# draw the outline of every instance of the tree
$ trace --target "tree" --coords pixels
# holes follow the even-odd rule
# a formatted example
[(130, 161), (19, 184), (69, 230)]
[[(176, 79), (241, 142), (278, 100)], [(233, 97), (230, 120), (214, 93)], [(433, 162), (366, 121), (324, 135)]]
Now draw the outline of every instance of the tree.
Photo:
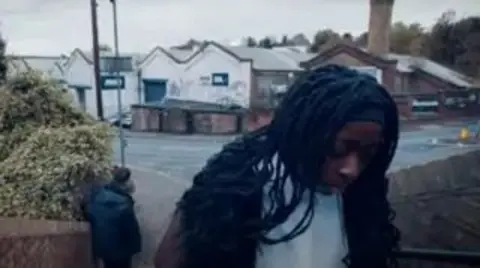
[(430, 54), (429, 57), (434, 60), (442, 64), (449, 66), (454, 66), (454, 56), (452, 52), (453, 45), (451, 36), (452, 28), (451, 26), (455, 17), (455, 13), (451, 11), (446, 11), (448, 12), (443, 13), (432, 28), (428, 38), (428, 46)]
[(287, 35), (283, 35), (280, 43), (279, 46), (287, 46), (291, 45), (291, 43)]
[(102, 52), (111, 52), (114, 50), (107, 44), (100, 44), (99, 47), (99, 51)]
[(364, 32), (358, 36), (355, 39), (354, 37), (354, 42), (357, 46), (362, 47), (366, 47), (368, 43), (368, 32)]
[(311, 45), (309, 40), (303, 33), (299, 33), (299, 34), (294, 35), (290, 40), (292, 44), (292, 45), (297, 46), (309, 46)]
[(353, 35), (352, 37), (351, 33), (344, 33), (342, 36), (342, 40), (346, 41), (347, 42), (353, 42)]
[[(402, 22), (395, 22), (392, 26), (390, 37), (390, 51), (395, 53), (404, 54), (414, 54), (412, 50), (414, 45), (416, 45), (416, 50), (421, 49), (421, 43), (424, 39), (425, 32), (423, 28), (419, 23), (415, 23), (408, 25)], [(416, 54), (421, 54), (421, 51), (416, 51)]]
[(256, 47), (257, 45), (257, 44), (256, 40), (252, 37), (251, 38), (250, 36), (246, 38), (246, 45), (249, 47)]
[(316, 33), (313, 39), (313, 43), (311, 47), (310, 46), (310, 51), (314, 53), (318, 53), (321, 49), (324, 46), (331, 43), (337, 42), (341, 40), (341, 38), (339, 34), (330, 29), (325, 29), (327, 30), (321, 30)]
[(468, 75), (480, 77), (480, 17), (469, 17), (456, 21), (454, 11), (447, 11), (439, 18), (433, 27), (426, 40), (427, 42), (428, 57), (433, 60), (457, 70)]
[(258, 45), (259, 47), (264, 48), (270, 49), (273, 48), (273, 47), (275, 43), (271, 38), (267, 37), (264, 38), (260, 40), (259, 39)]
[(480, 77), (480, 17), (468, 17), (455, 22), (452, 26), (451, 33), (453, 46), (454, 58), (454, 67), (467, 75)]
[(6, 80), (7, 72), (7, 59), (5, 53), (6, 55), (6, 43), (0, 34), (0, 84), (1, 84)]

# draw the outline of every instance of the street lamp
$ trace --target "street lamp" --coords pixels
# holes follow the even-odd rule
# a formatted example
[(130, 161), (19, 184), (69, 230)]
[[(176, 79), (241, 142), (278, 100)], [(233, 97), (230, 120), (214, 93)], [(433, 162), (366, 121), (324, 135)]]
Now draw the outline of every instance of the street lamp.
[[(120, 146), (121, 162), (121, 166), (124, 167), (125, 165), (125, 147), (126, 147), (124, 131), (123, 127), (122, 102), (122, 96), (121, 98), (122, 90), (122, 86), (126, 86), (123, 82), (117, 81), (117, 96), (118, 116), (119, 134)], [(117, 13), (117, 9), (116, 0), (109, 0), (112, 5), (113, 19), (113, 24), (114, 30), (113, 28), (114, 38), (114, 51), (115, 55), (114, 66), (114, 76), (117, 80), (121, 78), (119, 62), (120, 57), (119, 52), (118, 30)]]

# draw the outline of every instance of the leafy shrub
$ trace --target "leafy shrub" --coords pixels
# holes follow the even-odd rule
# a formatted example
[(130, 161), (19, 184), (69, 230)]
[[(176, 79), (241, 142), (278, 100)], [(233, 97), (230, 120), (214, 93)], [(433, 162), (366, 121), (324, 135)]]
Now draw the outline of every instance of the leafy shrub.
[(81, 189), (86, 185), (100, 183), (107, 177), (112, 159), (112, 149), (111, 144), (113, 136), (110, 127), (93, 119), (93, 118), (74, 106), (67, 90), (60, 87), (37, 73), (30, 72), (21, 74), (8, 81), (0, 90), (0, 216), (67, 220), (82, 219), (78, 208)]

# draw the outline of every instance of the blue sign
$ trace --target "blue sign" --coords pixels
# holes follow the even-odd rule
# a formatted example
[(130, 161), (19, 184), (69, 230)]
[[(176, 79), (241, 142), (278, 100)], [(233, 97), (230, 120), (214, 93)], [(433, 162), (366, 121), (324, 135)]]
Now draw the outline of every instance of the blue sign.
[(124, 76), (120, 76), (104, 75), (105, 76), (101, 76), (101, 85), (102, 89), (112, 90), (117, 89), (125, 89), (125, 78)]
[(211, 80), (212, 86), (228, 86), (229, 84), (229, 77), (228, 73), (214, 73), (212, 74), (212, 78)]

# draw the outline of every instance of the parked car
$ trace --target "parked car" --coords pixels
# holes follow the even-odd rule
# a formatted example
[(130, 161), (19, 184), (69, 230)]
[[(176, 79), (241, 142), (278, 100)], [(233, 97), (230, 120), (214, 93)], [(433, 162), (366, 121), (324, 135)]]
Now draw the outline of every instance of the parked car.
[[(130, 129), (132, 124), (132, 115), (130, 111), (122, 113), (122, 118), (121, 123), (123, 128), (125, 128)], [(120, 123), (119, 121), (118, 114), (114, 114), (116, 115), (111, 116), (106, 119), (112, 126), (119, 127)]]

